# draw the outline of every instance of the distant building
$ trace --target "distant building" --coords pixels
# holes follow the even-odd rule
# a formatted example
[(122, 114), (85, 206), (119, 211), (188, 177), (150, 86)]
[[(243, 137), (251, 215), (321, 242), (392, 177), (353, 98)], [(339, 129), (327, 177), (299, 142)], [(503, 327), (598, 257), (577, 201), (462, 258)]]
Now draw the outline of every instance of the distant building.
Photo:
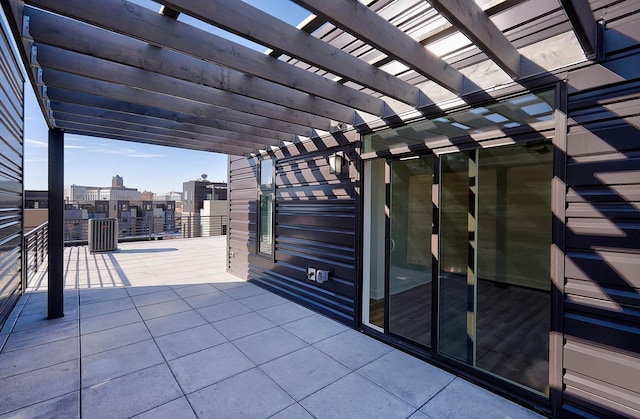
[(123, 188), (124, 186), (124, 182), (122, 177), (118, 175), (117, 175), (112, 178), (112, 188)]
[(121, 176), (117, 175), (112, 178), (112, 183), (111, 187), (100, 187), (77, 185), (74, 184), (65, 186), (65, 201), (68, 203), (79, 203), (85, 201), (112, 200), (129, 200), (138, 199), (141, 194), (136, 188), (128, 188), (124, 186), (124, 182)]
[(173, 191), (163, 194), (156, 194), (153, 196), (153, 200), (156, 201), (182, 201), (182, 193)]
[(44, 190), (25, 190), (24, 193), (25, 209), (39, 209), (48, 208), (48, 191)]
[(141, 193), (139, 197), (140, 200), (144, 200), (153, 201), (155, 193), (149, 191), (145, 191)]
[(24, 228), (26, 232), (48, 221), (48, 191), (32, 190), (25, 190), (24, 195)]
[[(211, 223), (213, 215), (226, 215), (227, 183), (223, 182), (211, 182), (207, 180), (194, 180), (183, 183), (182, 216), (183, 235), (190, 237), (204, 235), (210, 235), (221, 229), (221, 227), (213, 227)], [(207, 205), (205, 210), (205, 201), (224, 201), (224, 203)], [(226, 220), (224, 229), (226, 230)], [(224, 207), (224, 211), (220, 208)]]

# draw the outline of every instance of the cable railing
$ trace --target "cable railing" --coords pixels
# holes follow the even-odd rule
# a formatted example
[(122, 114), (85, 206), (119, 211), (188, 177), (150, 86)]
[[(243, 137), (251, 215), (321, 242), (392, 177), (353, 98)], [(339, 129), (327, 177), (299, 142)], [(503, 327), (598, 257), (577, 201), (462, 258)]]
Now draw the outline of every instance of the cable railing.
[[(118, 241), (125, 241), (169, 239), (174, 238), (190, 238), (226, 235), (227, 229), (227, 216), (209, 216), (192, 215), (179, 217), (126, 217), (118, 218)], [(65, 245), (82, 245), (87, 244), (89, 219), (64, 219), (64, 237)]]
[(48, 223), (46, 222), (24, 234), (23, 239), (23, 276), (22, 289), (25, 290), (30, 280), (39, 272), (44, 268), (48, 260)]

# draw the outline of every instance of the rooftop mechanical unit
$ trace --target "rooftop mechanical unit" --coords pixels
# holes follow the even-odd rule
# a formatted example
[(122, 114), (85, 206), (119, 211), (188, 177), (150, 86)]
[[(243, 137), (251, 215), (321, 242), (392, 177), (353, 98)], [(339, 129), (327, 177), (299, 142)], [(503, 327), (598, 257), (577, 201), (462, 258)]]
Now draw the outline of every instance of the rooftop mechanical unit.
[(118, 244), (118, 220), (114, 218), (108, 218), (104, 219), (90, 219), (88, 226), (88, 244), (90, 252), (110, 251), (117, 250)]

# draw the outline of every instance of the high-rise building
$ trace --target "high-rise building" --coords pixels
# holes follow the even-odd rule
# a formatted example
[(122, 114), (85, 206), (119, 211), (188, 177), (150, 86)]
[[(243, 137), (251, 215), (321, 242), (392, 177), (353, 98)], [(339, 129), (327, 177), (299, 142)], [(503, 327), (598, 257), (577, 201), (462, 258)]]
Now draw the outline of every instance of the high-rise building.
[(121, 176), (117, 175), (115, 175), (112, 179), (112, 188), (120, 188), (124, 187), (123, 179)]

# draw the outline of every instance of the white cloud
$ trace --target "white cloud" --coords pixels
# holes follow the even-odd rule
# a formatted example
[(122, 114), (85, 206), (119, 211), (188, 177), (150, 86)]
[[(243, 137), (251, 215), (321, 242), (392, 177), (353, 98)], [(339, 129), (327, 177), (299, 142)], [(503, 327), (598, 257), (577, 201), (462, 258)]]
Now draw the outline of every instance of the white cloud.
[(158, 158), (165, 156), (161, 154), (146, 154), (140, 153), (134, 149), (126, 148), (120, 148), (106, 147), (96, 147), (87, 149), (87, 152), (93, 153), (104, 154), (119, 155), (123, 157), (136, 158)]
[(46, 148), (48, 147), (48, 143), (43, 141), (32, 139), (26, 138), (25, 140), (25, 144), (28, 144), (34, 147), (41, 148)]
[(164, 157), (164, 155), (158, 154), (132, 154), (127, 156), (127, 157), (136, 158), (159, 158)]
[(88, 147), (83, 146), (73, 145), (65, 145), (64, 148), (67, 149), (85, 149)]

